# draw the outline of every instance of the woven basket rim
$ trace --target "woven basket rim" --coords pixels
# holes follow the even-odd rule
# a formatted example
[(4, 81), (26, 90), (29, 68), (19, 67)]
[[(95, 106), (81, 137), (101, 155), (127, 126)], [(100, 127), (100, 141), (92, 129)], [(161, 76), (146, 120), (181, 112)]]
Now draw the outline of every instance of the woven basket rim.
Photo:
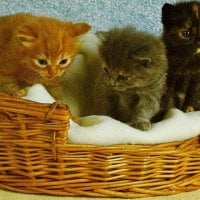
[(45, 194), (65, 196), (111, 197), (132, 198), (175, 194), (200, 189), (200, 148), (199, 136), (184, 141), (165, 143), (153, 145), (130, 144), (106, 146), (96, 145), (71, 144), (67, 143), (68, 132), (70, 124), (71, 115), (68, 106), (57, 104), (43, 104), (21, 99), (12, 98), (0, 93), (0, 189), (4, 189), (18, 192), (40, 194)]

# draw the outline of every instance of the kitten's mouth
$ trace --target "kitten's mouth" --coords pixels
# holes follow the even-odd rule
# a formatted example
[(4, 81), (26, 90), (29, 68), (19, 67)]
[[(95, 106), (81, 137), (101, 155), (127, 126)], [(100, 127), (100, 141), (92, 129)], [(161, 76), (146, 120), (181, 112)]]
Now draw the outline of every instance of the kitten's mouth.
[(47, 80), (51, 80), (55, 78), (57, 76), (53, 75), (47, 75), (46, 78)]
[(127, 88), (114, 87), (112, 87), (114, 90), (122, 92), (127, 91)]

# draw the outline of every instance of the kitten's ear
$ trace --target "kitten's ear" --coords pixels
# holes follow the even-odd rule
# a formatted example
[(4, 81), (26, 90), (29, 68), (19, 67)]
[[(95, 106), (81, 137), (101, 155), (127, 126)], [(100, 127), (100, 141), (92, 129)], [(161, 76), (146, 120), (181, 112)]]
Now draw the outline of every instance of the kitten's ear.
[(173, 17), (175, 9), (174, 5), (167, 3), (165, 3), (162, 8), (162, 23), (165, 24), (169, 24), (171, 20)]
[(104, 31), (100, 31), (96, 32), (97, 37), (101, 40), (105, 40), (106, 38), (107, 36), (108, 38), (109, 33)]
[(73, 28), (72, 32), (72, 36), (75, 37), (81, 36), (82, 35), (88, 32), (91, 28), (91, 26), (86, 23), (74, 23), (76, 24), (72, 24), (72, 28)]
[(149, 68), (152, 62), (153, 61), (149, 58), (138, 58), (139, 63), (144, 67), (147, 68)]
[(30, 28), (32, 27), (26, 26), (22, 26), (17, 32), (17, 37), (19, 41), (23, 46), (27, 47), (31, 47), (35, 42), (37, 38), (37, 34)]

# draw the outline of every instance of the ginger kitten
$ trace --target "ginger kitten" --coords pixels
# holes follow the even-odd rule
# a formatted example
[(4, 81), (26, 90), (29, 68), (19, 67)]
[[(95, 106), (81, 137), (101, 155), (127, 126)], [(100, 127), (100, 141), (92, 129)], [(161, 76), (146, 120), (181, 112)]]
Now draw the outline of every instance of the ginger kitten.
[(29, 14), (20, 13), (1, 17), (0, 18), (0, 46), (1, 50), (0, 59), (0, 91), (10, 95), (18, 97), (26, 95), (26, 91), (24, 88), (30, 85), (38, 83), (43, 84), (55, 99), (60, 99), (60, 95), (59, 86), (63, 80), (62, 76), (66, 72), (74, 57), (79, 51), (81, 43), (78, 37), (89, 31), (91, 27), (86, 23), (73, 23), (69, 21), (61, 21), (53, 18), (42, 16), (36, 16)]

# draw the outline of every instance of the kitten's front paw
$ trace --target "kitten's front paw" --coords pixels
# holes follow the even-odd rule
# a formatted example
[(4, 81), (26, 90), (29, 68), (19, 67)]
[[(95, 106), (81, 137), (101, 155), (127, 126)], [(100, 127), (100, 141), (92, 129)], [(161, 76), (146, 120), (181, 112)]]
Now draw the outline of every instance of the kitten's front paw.
[(26, 88), (22, 89), (21, 89), (17, 91), (14, 93), (13, 92), (13, 96), (19, 98), (27, 95), (28, 89)]
[(148, 120), (144, 119), (139, 119), (141, 120), (136, 120), (129, 122), (129, 125), (135, 128), (145, 131), (147, 131), (151, 129), (151, 124)]
[(186, 112), (193, 112), (194, 110), (195, 109), (191, 106), (188, 106), (185, 111)]

